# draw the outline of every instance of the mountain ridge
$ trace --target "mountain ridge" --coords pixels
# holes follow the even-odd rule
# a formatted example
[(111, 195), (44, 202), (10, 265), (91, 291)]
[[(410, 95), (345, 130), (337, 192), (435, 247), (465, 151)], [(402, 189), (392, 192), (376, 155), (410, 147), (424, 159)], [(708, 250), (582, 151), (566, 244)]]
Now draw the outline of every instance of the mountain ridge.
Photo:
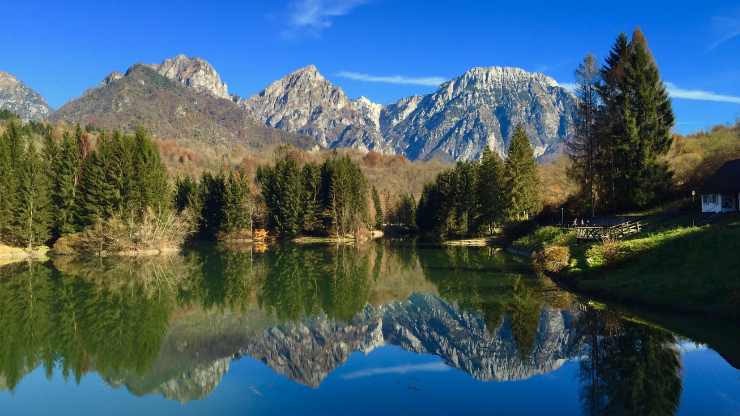
[[(572, 133), (575, 116), (575, 97), (549, 76), (515, 67), (474, 67), (459, 76), (442, 83), (437, 90), (428, 94), (405, 97), (384, 106), (365, 97), (352, 98), (322, 75), (314, 64), (304, 66), (272, 82), (257, 94), (243, 99), (229, 92), (228, 87), (213, 66), (203, 59), (180, 54), (156, 64), (134, 64), (124, 73), (113, 71), (97, 85), (53, 112), (36, 118), (42, 120), (91, 123), (108, 128), (131, 128), (133, 124), (146, 126), (156, 135), (171, 138), (227, 142), (250, 141), (252, 146), (261, 147), (256, 138), (250, 139), (250, 132), (260, 130), (256, 137), (271, 136), (270, 143), (291, 143), (303, 148), (350, 148), (404, 156), (410, 159), (476, 160), (487, 146), (504, 156), (515, 127), (520, 124), (528, 134), (537, 157), (557, 152)], [(173, 83), (169, 86), (150, 75), (141, 76), (142, 67)], [(164, 91), (144, 93), (147, 81), (151, 84), (160, 84)], [(134, 86), (130, 79), (134, 77), (141, 86)], [(115, 85), (124, 81), (125, 89)]]

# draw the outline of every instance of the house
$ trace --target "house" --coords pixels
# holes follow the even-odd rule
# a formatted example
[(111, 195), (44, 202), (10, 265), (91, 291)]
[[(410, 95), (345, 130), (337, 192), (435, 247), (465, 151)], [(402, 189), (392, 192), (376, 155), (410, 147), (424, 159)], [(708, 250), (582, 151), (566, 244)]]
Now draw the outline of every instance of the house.
[(701, 207), (703, 213), (713, 213), (732, 212), (740, 210), (739, 202), (740, 200), (740, 159), (736, 159), (725, 163), (711, 176), (707, 178), (701, 189)]

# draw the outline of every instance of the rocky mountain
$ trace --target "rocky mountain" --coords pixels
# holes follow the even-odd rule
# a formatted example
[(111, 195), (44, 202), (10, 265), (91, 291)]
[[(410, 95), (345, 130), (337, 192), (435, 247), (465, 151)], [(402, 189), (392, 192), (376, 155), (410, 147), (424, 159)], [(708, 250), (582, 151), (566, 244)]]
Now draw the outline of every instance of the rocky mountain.
[(519, 380), (553, 371), (578, 355), (580, 346), (576, 324), (577, 312), (546, 307), (541, 310), (533, 348), (527, 353), (520, 353), (513, 334), (511, 317), (505, 317), (495, 328), (487, 327), (485, 319), (479, 314), (465, 311), (432, 294), (414, 294), (404, 301), (397, 301), (378, 306), (368, 305), (349, 322), (331, 320), (324, 314), (294, 322), (268, 324), (261, 318), (255, 319), (265, 326), (260, 330), (251, 320), (229, 316), (220, 317), (209, 315), (208, 325), (218, 329), (206, 338), (190, 339), (193, 325), (186, 325), (187, 329), (170, 331), (152, 373), (163, 378), (143, 380), (141, 375), (121, 376), (108, 380), (115, 385), (125, 385), (138, 394), (157, 393), (182, 402), (203, 398), (213, 390), (228, 369), (230, 360), (246, 356), (263, 362), (276, 372), (307, 386), (318, 387), (327, 376), (347, 361), (353, 352), (368, 352), (385, 345), (397, 345), (409, 351), (437, 355), (449, 366), (463, 370), (476, 379), (502, 381)]
[[(257, 149), (287, 142), (303, 148), (337, 148), (346, 147), (403, 155), (410, 159), (474, 160), (478, 158), (486, 146), (504, 155), (516, 125), (523, 125), (538, 157), (557, 151), (572, 133), (576, 106), (574, 97), (554, 80), (542, 74), (506, 67), (473, 68), (459, 77), (442, 84), (437, 91), (427, 95), (407, 97), (389, 105), (375, 103), (364, 97), (352, 99), (340, 88), (332, 84), (312, 65), (299, 69), (272, 83), (257, 95), (244, 99), (232, 95), (216, 70), (206, 60), (179, 55), (159, 63), (133, 65), (126, 73), (114, 72), (81, 97), (66, 104), (51, 116), (50, 120), (89, 124), (109, 128), (147, 127), (160, 137), (212, 142), (241, 142)], [(0, 108), (8, 108), (27, 119), (45, 119), (50, 111), (41, 97), (7, 74), (0, 73)]]
[(46, 101), (43, 97), (10, 74), (5, 72), (0, 72), (0, 110), (7, 110), (17, 115), (22, 119), (26, 121), (32, 120), (37, 121), (45, 120), (50, 113), (50, 109)]
[(51, 121), (63, 121), (71, 123), (89, 124), (106, 129), (133, 129), (140, 126), (150, 129), (157, 137), (198, 141), (210, 143), (242, 143), (254, 149), (260, 149), (277, 144), (288, 143), (304, 148), (313, 146), (314, 142), (308, 138), (264, 126), (250, 118), (243, 109), (231, 100), (218, 96), (227, 94), (226, 87), (214, 72), (208, 76), (210, 66), (199, 60), (186, 61), (179, 57), (159, 65), (134, 65), (124, 73), (112, 73), (96, 88), (86, 91), (83, 96), (67, 103), (51, 116)]
[(199, 58), (191, 58), (181, 54), (173, 58), (167, 59), (160, 64), (150, 64), (148, 66), (160, 74), (168, 78), (179, 82), (186, 86), (203, 93), (208, 93), (220, 98), (231, 100), (227, 85), (221, 80), (220, 76), (210, 64), (204, 60)]
[(381, 106), (363, 98), (356, 100), (349, 99), (342, 89), (333, 85), (320, 74), (315, 66), (310, 65), (291, 73), (279, 80), (274, 82), (257, 95), (240, 102), (254, 117), (268, 126), (310, 136), (316, 139), (320, 146), (326, 148), (351, 147), (366, 150), (370, 149), (385, 152), (392, 152), (384, 141), (379, 128)]
[(532, 73), (516, 68), (491, 67), (472, 69), (461, 76), (444, 84), (435, 92), (421, 98), (412, 97), (387, 108), (384, 117), (384, 135), (398, 152), (412, 159), (427, 159), (438, 157), (455, 160), (469, 160), (478, 158), (486, 146), (504, 154), (516, 125), (522, 125), (528, 133), (537, 157), (544, 154), (566, 140), (572, 132), (576, 106), (574, 97), (554, 80), (542, 74)]

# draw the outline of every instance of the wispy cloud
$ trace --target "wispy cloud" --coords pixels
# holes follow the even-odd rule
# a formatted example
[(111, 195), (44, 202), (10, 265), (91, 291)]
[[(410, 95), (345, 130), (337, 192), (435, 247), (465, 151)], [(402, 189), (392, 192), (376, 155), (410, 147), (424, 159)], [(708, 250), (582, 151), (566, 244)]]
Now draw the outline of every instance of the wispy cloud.
[(740, 18), (722, 17), (716, 17), (712, 19), (712, 25), (717, 35), (715, 41), (710, 44), (707, 51), (711, 51), (717, 48), (723, 44), (736, 38), (740, 37)]
[(571, 92), (575, 92), (577, 85), (574, 83), (564, 83), (558, 82), (558, 85), (563, 88)]
[[(740, 104), (740, 96), (726, 95), (704, 90), (682, 88), (671, 82), (666, 82), (667, 91), (672, 98), (691, 100), (715, 102), (732, 103)], [(565, 89), (571, 92), (575, 92), (577, 85), (574, 83), (563, 83), (559, 82), (558, 84)]]
[(399, 75), (383, 76), (373, 75), (349, 71), (342, 71), (337, 73), (337, 76), (344, 78), (360, 81), (381, 83), (414, 85), (431, 86), (438, 86), (446, 81), (446, 79), (442, 77), (431, 76), (429, 77), (411, 77)]
[(289, 11), (288, 22), (291, 29), (284, 34), (294, 34), (297, 32), (307, 32), (317, 35), (322, 31), (332, 26), (334, 18), (346, 15), (353, 9), (361, 5), (369, 2), (371, 0), (293, 0), (289, 5)]
[(348, 373), (341, 377), (344, 379), (355, 379), (387, 374), (404, 374), (418, 372), (437, 372), (450, 370), (450, 367), (441, 362), (430, 363), (413, 365), (403, 365), (390, 367), (372, 368)]
[(669, 82), (666, 82), (667, 89), (671, 97), (681, 99), (705, 101), (733, 103), (740, 104), (740, 96), (725, 95), (703, 90), (694, 90), (681, 88), (674, 84)]

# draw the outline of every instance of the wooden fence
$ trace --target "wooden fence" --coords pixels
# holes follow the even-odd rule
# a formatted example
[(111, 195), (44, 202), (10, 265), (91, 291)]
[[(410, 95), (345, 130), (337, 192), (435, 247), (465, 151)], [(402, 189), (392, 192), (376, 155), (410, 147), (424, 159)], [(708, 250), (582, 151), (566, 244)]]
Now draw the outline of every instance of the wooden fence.
[(621, 239), (627, 236), (641, 232), (643, 225), (640, 221), (629, 221), (613, 226), (578, 226), (570, 227), (571, 229), (575, 229), (577, 239), (582, 240), (601, 240), (606, 238)]

